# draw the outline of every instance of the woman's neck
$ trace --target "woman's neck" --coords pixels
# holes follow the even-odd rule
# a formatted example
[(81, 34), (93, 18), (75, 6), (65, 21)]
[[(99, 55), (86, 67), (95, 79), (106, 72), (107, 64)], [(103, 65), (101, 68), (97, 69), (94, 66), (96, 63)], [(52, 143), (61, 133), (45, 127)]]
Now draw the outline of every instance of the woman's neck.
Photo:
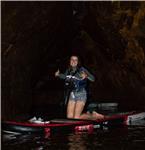
[(77, 67), (71, 67), (72, 71), (76, 71), (77, 69)]

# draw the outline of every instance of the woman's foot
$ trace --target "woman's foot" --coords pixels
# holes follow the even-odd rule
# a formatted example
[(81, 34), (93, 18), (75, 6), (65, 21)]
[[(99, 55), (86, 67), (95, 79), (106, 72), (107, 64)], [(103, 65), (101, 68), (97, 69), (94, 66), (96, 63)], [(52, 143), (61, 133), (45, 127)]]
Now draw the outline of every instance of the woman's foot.
[(101, 120), (105, 118), (105, 116), (94, 111), (92, 113), (93, 118)]
[(80, 118), (80, 119), (93, 120), (101, 120), (105, 119), (105, 116), (94, 111), (92, 113), (88, 112), (81, 115)]

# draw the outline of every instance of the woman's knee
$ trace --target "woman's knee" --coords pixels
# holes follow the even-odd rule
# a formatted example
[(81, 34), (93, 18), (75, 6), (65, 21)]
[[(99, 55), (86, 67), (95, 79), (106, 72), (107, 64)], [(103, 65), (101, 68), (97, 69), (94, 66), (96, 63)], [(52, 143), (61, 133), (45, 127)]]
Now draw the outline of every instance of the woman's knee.
[(74, 118), (74, 115), (72, 114), (67, 114), (67, 118), (70, 119)]
[(80, 115), (76, 115), (75, 114), (74, 119), (80, 119)]
[(74, 116), (75, 102), (71, 100), (69, 100), (67, 108), (67, 118), (73, 118)]

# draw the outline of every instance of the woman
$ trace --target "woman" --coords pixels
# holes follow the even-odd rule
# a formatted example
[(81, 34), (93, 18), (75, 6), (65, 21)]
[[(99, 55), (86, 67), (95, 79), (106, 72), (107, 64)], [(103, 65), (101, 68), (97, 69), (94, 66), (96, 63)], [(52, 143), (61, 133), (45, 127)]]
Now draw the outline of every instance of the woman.
[(87, 98), (87, 90), (86, 92), (87, 80), (88, 80), (92, 82), (96, 81), (95, 80), (94, 76), (86, 69), (85, 68), (80, 66), (80, 61), (78, 56), (74, 55), (70, 57), (70, 63), (68, 68), (64, 74), (60, 73), (59, 69), (55, 74), (55, 76), (65, 80), (65, 84), (68, 89), (70, 90), (69, 95), (69, 97), (67, 107), (67, 118), (73, 118), (77, 119), (81, 118), (84, 119), (88, 119), (91, 117), (97, 116), (96, 115), (94, 111), (92, 116), (90, 113), (84, 114), (82, 116), (82, 112), (84, 108)]

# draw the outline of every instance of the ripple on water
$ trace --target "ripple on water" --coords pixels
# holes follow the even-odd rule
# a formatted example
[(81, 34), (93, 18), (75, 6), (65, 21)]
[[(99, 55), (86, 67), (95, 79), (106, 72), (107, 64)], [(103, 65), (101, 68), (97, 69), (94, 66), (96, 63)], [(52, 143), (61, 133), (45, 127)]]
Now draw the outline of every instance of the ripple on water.
[(92, 133), (83, 132), (83, 133), (58, 134), (52, 135), (49, 137), (45, 138), (44, 136), (40, 135), (30, 135), (32, 134), (24, 135), (20, 134), (20, 135), (7, 134), (3, 134), (2, 137), (2, 149), (5, 150), (41, 150), (43, 149), (48, 150), (46, 149), (53, 150), (89, 150), (93, 149), (106, 150), (104, 149), (111, 150), (144, 150), (145, 140), (145, 126), (141, 125), (142, 126), (135, 125), (131, 126), (113, 129), (107, 130), (103, 130), (99, 129)]

